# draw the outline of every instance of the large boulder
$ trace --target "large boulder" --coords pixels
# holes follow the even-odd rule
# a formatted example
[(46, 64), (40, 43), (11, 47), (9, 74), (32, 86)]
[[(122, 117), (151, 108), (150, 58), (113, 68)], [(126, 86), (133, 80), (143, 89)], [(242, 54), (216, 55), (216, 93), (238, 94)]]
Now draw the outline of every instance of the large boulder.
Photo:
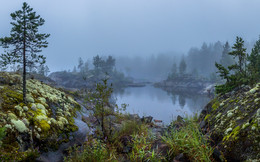
[(208, 104), (201, 113), (200, 117), (201, 121), (200, 125), (204, 133), (210, 135), (214, 145), (222, 152), (227, 161), (243, 161), (260, 160), (260, 82), (254, 87), (252, 88), (248, 86), (245, 86), (237, 90), (217, 97)]
[[(70, 138), (70, 134), (78, 130), (78, 127), (75, 123), (75, 117), (77, 116), (77, 112), (81, 107), (72, 97), (61, 90), (50, 86), (40, 81), (33, 79), (28, 79), (26, 91), (27, 91), (26, 103), (23, 103), (22, 86), (21, 87), (22, 80), (21, 76), (16, 74), (6, 73), (0, 72), (0, 128), (5, 127), (6, 136), (2, 140), (2, 146), (0, 146), (0, 153), (8, 160), (14, 161), (19, 160), (25, 160), (26, 156), (31, 154), (27, 151), (33, 148), (39, 148), (40, 153), (41, 152), (57, 149), (60, 144), (64, 142), (68, 142)], [(1, 156), (0, 157), (0, 161), (3, 160)]]

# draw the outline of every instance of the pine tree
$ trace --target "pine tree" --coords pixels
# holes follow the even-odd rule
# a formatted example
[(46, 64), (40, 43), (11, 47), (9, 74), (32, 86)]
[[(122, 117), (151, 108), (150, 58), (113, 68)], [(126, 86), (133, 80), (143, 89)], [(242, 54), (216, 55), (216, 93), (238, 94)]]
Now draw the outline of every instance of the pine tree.
[(104, 66), (104, 62), (106, 62), (98, 55), (94, 57), (93, 58), (93, 63), (95, 72), (97, 76), (100, 74), (100, 70), (101, 72), (103, 68), (102, 67)]
[(77, 73), (76, 67), (75, 65), (72, 71), (73, 73)]
[(181, 61), (179, 66), (179, 70), (180, 74), (184, 74), (186, 70), (187, 65), (186, 64), (185, 59), (184, 61), (184, 56)]
[(246, 48), (244, 48), (244, 40), (240, 37), (236, 37), (236, 42), (233, 46), (232, 49), (234, 50), (229, 53), (229, 54), (233, 56), (234, 58), (238, 58), (238, 64), (234, 65), (236, 66), (231, 66), (231, 69), (240, 74), (241, 75), (246, 76)]
[(177, 75), (177, 64), (175, 62), (172, 66), (171, 71), (173, 75)]
[(229, 56), (229, 53), (231, 50), (228, 42), (227, 41), (223, 47), (222, 55), (221, 58), (220, 62), (225, 68), (229, 68), (227, 67), (229, 66), (235, 63), (235, 62), (232, 58), (230, 54)]
[(217, 63), (215, 63), (215, 65), (218, 69), (218, 73), (220, 73), (220, 77), (221, 77), (226, 80), (226, 83), (222, 85), (217, 85), (216, 88), (216, 92), (219, 93), (224, 93), (229, 92), (234, 89), (234, 88), (239, 87), (243, 84), (248, 84), (248, 81), (250, 81), (250, 78), (247, 77), (247, 65), (246, 63), (247, 59), (246, 48), (244, 48), (244, 42), (242, 38), (240, 37), (236, 37), (236, 43), (235, 43), (232, 48), (234, 50), (228, 53), (228, 54), (234, 57), (234, 59), (238, 58), (238, 62), (235, 62), (235, 64), (231, 65), (226, 68), (222, 65)]
[(83, 66), (84, 63), (81, 57), (80, 57), (78, 61), (78, 68), (81, 73)]
[(219, 73), (219, 74), (222, 79), (226, 79), (227, 83), (231, 82), (230, 81), (229, 73), (228, 69), (226, 69), (223, 65), (216, 63), (215, 64), (215, 65), (218, 69), (220, 71), (216, 72)]
[(111, 73), (112, 72), (115, 65), (115, 60), (112, 56), (108, 56), (107, 60), (105, 62), (105, 66), (103, 68), (105, 69), (102, 71), (109, 73)]
[(252, 50), (250, 55), (248, 57), (249, 64), (248, 66), (248, 70), (250, 74), (251, 82), (252, 83), (256, 83), (254, 82), (260, 81), (260, 38), (259, 36), (259, 40), (257, 40)]
[(36, 14), (31, 7), (25, 2), (24, 2), (21, 10), (16, 11), (13, 13), (11, 15), (13, 22), (11, 22), (12, 27), (11, 32), (9, 37), (0, 38), (0, 44), (3, 48), (8, 49), (4, 55), (3, 53), (0, 57), (2, 60), (2, 66), (6, 66), (13, 63), (21, 63), (23, 66), (23, 102), (26, 102), (26, 80), (27, 64), (35, 64), (39, 63), (40, 64), (44, 64), (46, 58), (42, 55), (37, 55), (37, 53), (41, 52), (41, 49), (47, 47), (48, 43), (46, 40), (50, 35), (48, 34), (38, 34), (38, 28), (44, 24), (45, 20), (40, 17), (41, 16)]
[(48, 76), (48, 75), (50, 71), (48, 66), (46, 65), (44, 69), (44, 75), (47, 76)]
[(176, 78), (178, 74), (177, 73), (177, 64), (175, 63), (173, 63), (171, 70), (171, 71), (168, 76), (168, 80)]
[(42, 75), (43, 77), (45, 74), (45, 66), (44, 65), (40, 65), (38, 68), (38, 74)]

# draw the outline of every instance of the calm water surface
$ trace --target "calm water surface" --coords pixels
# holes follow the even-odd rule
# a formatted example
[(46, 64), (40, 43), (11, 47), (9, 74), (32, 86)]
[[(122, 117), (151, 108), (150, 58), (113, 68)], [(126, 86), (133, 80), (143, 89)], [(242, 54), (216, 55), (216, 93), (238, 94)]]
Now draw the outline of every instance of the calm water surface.
[(117, 99), (117, 104), (120, 105), (123, 103), (129, 104), (126, 111), (130, 113), (139, 114), (140, 117), (144, 116), (148, 116), (150, 115), (154, 117), (154, 119), (161, 120), (166, 124), (170, 123), (170, 121), (174, 119), (179, 115), (184, 116), (188, 115), (192, 115), (196, 113), (199, 113), (202, 109), (210, 100), (207, 96), (203, 96), (184, 93), (167, 92), (159, 88), (155, 88), (150, 85), (143, 87), (131, 87), (123, 89), (124, 90), (114, 92), (114, 95)]

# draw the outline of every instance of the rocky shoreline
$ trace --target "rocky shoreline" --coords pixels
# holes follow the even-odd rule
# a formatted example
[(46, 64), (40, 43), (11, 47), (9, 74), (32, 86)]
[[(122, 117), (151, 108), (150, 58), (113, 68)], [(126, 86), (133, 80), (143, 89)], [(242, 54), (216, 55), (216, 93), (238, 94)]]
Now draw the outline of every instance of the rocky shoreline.
[(157, 87), (161, 88), (167, 91), (184, 92), (192, 93), (197, 94), (214, 94), (214, 83), (206, 80), (205, 79), (201, 79), (195, 78), (190, 75), (187, 74), (187, 75), (180, 76), (173, 79), (170, 79), (164, 80), (160, 82), (154, 83), (154, 86)]

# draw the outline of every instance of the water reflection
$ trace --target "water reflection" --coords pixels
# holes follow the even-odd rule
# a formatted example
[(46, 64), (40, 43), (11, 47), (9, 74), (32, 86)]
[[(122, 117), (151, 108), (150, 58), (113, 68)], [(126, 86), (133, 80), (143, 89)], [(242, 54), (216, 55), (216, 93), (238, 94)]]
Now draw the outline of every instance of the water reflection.
[(117, 104), (119, 105), (123, 103), (129, 104), (129, 107), (127, 107), (127, 112), (132, 113), (136, 113), (140, 115), (140, 116), (145, 115), (152, 115), (155, 119), (162, 120), (166, 123), (168, 123), (178, 115), (182, 115), (183, 116), (187, 115), (191, 115), (195, 113), (199, 113), (201, 110), (207, 103), (210, 99), (208, 97), (186, 93), (166, 91), (149, 85), (145, 87), (131, 87), (114, 91), (114, 95), (117, 100)]

